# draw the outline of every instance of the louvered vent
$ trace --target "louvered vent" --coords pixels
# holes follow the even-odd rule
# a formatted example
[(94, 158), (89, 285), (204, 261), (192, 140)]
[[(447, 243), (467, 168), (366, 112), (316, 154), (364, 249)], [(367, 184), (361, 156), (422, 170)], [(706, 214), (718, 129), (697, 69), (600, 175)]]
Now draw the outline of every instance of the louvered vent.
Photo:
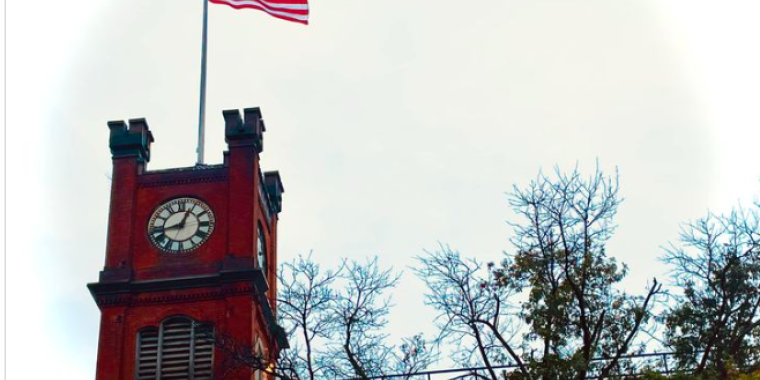
[(213, 362), (213, 342), (211, 332), (211, 326), (207, 325), (196, 324), (195, 326), (193, 360), (194, 376), (193, 380), (212, 380)]
[(158, 351), (158, 339), (159, 333), (157, 328), (148, 328), (142, 330), (139, 335), (138, 347), (138, 351), (137, 355), (138, 359), (136, 378), (138, 380), (155, 380), (157, 375)]
[(190, 367), (190, 357), (192, 346), (192, 321), (185, 318), (173, 318), (163, 322), (162, 327), (160, 369), (161, 375), (159, 380), (184, 380), (191, 379), (189, 371)]
[(213, 344), (210, 326), (198, 323), (186, 317), (174, 317), (164, 321), (158, 329), (153, 328), (145, 329), (140, 332), (138, 346), (138, 360), (136, 380), (211, 380), (213, 368)]

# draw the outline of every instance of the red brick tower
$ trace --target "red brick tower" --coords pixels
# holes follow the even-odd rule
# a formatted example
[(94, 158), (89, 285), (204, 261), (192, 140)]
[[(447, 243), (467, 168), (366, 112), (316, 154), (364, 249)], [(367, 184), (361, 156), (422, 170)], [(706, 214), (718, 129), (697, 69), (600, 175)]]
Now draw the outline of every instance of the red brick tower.
[[(109, 122), (113, 170), (105, 266), (97, 282), (87, 285), (101, 311), (96, 380), (219, 379), (234, 366), (219, 344), (209, 337), (230, 336), (238, 346), (249, 347), (271, 362), (287, 344), (283, 330), (275, 322), (277, 243), (277, 225), (283, 189), (278, 172), (261, 172), (259, 161), (265, 128), (259, 108), (249, 108), (241, 118), (239, 110), (224, 111), (226, 141), (229, 145), (222, 164), (152, 171), (146, 170), (153, 138), (145, 119)], [(236, 370), (234, 378), (256, 379), (268, 376), (247, 367)]]

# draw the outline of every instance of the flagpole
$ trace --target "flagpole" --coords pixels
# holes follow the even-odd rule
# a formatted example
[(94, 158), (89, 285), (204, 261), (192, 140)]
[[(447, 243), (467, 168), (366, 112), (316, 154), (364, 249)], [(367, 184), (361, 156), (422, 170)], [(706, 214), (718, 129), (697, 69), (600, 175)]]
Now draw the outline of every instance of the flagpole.
[(202, 0), (204, 4), (203, 7), (203, 20), (202, 43), (201, 66), (200, 95), (199, 118), (198, 140), (197, 155), (197, 164), (204, 164), (204, 148), (205, 120), (206, 86), (207, 62), (207, 45), (208, 23), (208, 0)]

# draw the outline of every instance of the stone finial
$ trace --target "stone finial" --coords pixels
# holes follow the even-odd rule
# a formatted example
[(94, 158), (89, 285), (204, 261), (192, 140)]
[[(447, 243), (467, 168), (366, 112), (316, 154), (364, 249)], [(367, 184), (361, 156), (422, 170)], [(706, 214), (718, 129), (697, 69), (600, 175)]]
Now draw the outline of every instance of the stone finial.
[(263, 133), (265, 129), (260, 109), (256, 108), (247, 108), (243, 110), (243, 118), (238, 110), (226, 110), (222, 112), (225, 120), (225, 140), (229, 146), (242, 146), (253, 145), (259, 154), (263, 149)]
[(282, 208), (282, 193), (284, 193), (284, 188), (278, 171), (270, 171), (264, 173), (264, 186), (271, 202), (274, 207), (277, 213), (281, 212)]
[(148, 162), (150, 159), (150, 146), (154, 139), (146, 120), (143, 117), (138, 119), (130, 119), (128, 123), (121, 121), (109, 121), (108, 126), (110, 130), (109, 145), (113, 158), (134, 157), (141, 162)]

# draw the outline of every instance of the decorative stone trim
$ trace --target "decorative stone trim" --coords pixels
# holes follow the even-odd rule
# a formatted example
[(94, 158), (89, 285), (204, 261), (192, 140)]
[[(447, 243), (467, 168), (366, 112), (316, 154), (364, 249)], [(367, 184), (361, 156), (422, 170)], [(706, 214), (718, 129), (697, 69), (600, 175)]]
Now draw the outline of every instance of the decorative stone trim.
[(228, 181), (229, 177), (228, 175), (216, 175), (218, 176), (213, 176), (193, 178), (187, 178), (167, 179), (151, 181), (141, 182), (138, 184), (138, 188), (143, 188), (166, 187), (178, 185), (191, 184), (202, 183), (219, 182), (223, 182)]
[(221, 169), (225, 166), (222, 164), (196, 164), (195, 166), (176, 168), (169, 168), (165, 169), (153, 170), (146, 172), (146, 174), (159, 174), (166, 173), (189, 172), (196, 172), (201, 171), (219, 169)]
[(140, 306), (157, 304), (176, 303), (215, 300), (221, 299), (233, 295), (247, 294), (254, 295), (256, 291), (252, 285), (247, 284), (242, 286), (228, 287), (218, 290), (214, 290), (185, 294), (163, 294), (159, 295), (155, 294), (139, 295), (103, 295), (95, 297), (97, 305), (101, 307), (128, 306)]

